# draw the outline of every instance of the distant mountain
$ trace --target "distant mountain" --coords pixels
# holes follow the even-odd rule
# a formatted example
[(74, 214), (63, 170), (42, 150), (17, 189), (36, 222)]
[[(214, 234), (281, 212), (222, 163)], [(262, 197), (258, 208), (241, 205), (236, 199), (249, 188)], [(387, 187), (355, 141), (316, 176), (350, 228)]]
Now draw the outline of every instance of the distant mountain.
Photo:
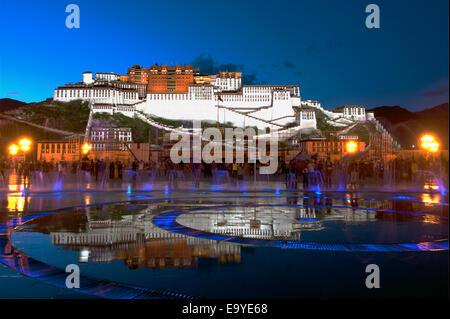
[(369, 111), (374, 112), (376, 118), (379, 119), (379, 118), (387, 120), (392, 124), (395, 124), (406, 120), (413, 119), (415, 116), (414, 112), (412, 112), (399, 106), (381, 106), (368, 110)]
[(434, 118), (439, 117), (446, 117), (448, 122), (449, 110), (449, 103), (444, 103), (439, 105), (432, 108), (427, 109), (420, 111), (414, 113), (420, 117), (424, 117), (426, 118), (430, 117)]
[(404, 148), (411, 148), (412, 144), (417, 146), (420, 136), (427, 131), (435, 134), (440, 138), (443, 149), (448, 149), (449, 143), (449, 103), (444, 103), (431, 108), (416, 112), (411, 112), (399, 106), (383, 106), (374, 108), (367, 111), (373, 111), (375, 116)]
[(27, 104), (27, 103), (12, 99), (8, 98), (4, 98), (0, 99), (0, 112), (2, 112), (18, 108), (23, 106)]

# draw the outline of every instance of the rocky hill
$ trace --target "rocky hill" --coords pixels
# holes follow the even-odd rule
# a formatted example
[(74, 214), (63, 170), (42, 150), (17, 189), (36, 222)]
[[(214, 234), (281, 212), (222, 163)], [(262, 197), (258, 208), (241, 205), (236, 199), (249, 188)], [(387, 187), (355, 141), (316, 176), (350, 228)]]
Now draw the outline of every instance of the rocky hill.
[(52, 99), (48, 99), (42, 102), (25, 104), (8, 110), (3, 112), (6, 115), (12, 116), (18, 119), (44, 126), (76, 133), (84, 133), (88, 119), (89, 113), (89, 107), (87, 102), (77, 101), (72, 101), (67, 103), (54, 101)]
[(416, 112), (409, 111), (399, 106), (382, 106), (368, 110), (374, 112), (375, 116), (402, 146), (404, 148), (411, 148), (412, 145), (417, 145), (419, 139), (422, 134), (426, 132), (431, 132), (438, 136), (444, 149), (448, 149), (449, 143), (448, 134), (449, 136), (449, 104), (445, 103), (437, 106)]
[(27, 105), (27, 103), (12, 99), (8, 98), (3, 98), (1, 99), (0, 100), (0, 112), (3, 112), (11, 110)]

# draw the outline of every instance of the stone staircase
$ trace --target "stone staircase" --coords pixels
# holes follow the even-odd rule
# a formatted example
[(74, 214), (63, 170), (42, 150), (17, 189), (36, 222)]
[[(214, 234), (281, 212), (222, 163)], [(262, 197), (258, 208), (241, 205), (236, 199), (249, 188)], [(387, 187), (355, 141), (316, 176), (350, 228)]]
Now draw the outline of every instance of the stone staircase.
[(89, 139), (90, 127), (91, 129), (92, 121), (92, 117), (94, 112), (93, 109), (94, 103), (93, 105), (92, 99), (89, 103), (89, 108), (90, 110), (88, 120), (86, 127), (84, 139), (84, 143), (87, 143)]
[(264, 120), (246, 113), (244, 112), (237, 111), (237, 110), (225, 107), (221, 107), (227, 110), (243, 116), (245, 116), (259, 121), (269, 125), (274, 125), (281, 128), (284, 126), (277, 124), (270, 121)]
[(136, 117), (150, 125), (159, 129), (165, 130), (171, 132), (173, 131), (181, 134), (185, 134), (188, 133), (187, 130), (174, 128), (173, 127), (162, 124), (153, 120), (147, 115), (140, 111), (136, 110), (135, 113), (135, 117)]
[[(336, 119), (339, 117), (340, 117), (340, 115), (331, 111), (327, 110), (320, 105), (316, 105), (307, 103), (303, 104), (308, 107), (316, 108), (317, 109), (324, 113), (325, 115), (331, 119), (335, 120)], [(302, 104), (300, 101), (300, 106), (302, 106)]]
[(387, 130), (376, 118), (375, 118), (368, 120), (370, 121), (374, 124), (378, 132), (379, 132), (388, 136), (392, 142), (394, 149), (401, 149), (401, 147), (399, 143), (397, 142)]

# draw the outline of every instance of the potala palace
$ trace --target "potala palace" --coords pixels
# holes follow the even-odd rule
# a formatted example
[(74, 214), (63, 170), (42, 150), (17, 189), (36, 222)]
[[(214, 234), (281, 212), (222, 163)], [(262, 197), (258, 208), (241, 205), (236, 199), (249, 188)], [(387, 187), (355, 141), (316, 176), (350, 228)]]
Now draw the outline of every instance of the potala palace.
[(92, 112), (121, 113), (130, 117), (159, 117), (176, 120), (193, 120), (231, 122), (237, 127), (255, 126), (262, 128), (270, 127), (276, 129), (294, 128), (298, 130), (305, 129), (317, 129), (316, 111), (320, 110), (325, 117), (327, 123), (339, 130), (363, 121), (373, 121), (378, 129), (387, 133), (371, 112), (367, 112), (363, 106), (342, 106), (333, 111), (324, 109), (318, 101), (302, 100), (299, 85), (242, 85), (242, 72), (221, 72), (211, 75), (203, 75), (191, 66), (178, 66), (154, 65), (148, 68), (135, 65), (128, 70), (126, 76), (113, 73), (101, 73), (83, 72), (83, 82), (58, 87), (54, 91), (54, 100), (66, 102), (74, 100), (90, 101)]

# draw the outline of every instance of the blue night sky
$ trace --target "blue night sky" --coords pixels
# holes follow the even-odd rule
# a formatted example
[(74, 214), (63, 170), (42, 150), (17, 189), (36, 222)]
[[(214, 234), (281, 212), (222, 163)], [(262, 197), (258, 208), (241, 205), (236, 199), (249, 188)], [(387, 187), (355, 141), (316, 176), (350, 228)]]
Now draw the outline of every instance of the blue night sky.
[[(448, 0), (408, 1), (391, 0), (291, 1), (210, 0), (156, 1), (111, 0), (107, 1), (26, 1), (1, 1), (0, 99), (7, 97), (28, 102), (40, 101), (52, 96), (54, 87), (70, 82), (81, 82), (83, 71), (125, 73), (130, 65), (137, 64), (147, 67), (156, 62), (163, 64), (197, 64), (204, 73), (224, 68), (244, 71), (247, 83), (282, 84), (299, 84), (302, 98), (319, 100), (325, 108), (332, 108), (345, 104), (361, 104), (371, 107), (383, 105), (400, 105), (415, 111), (448, 101), (449, 37)], [(371, 3), (379, 4), (381, 12), (381, 29), (367, 29), (365, 25), (365, 6)], [(64, 9), (71, 2), (80, 6), (80, 29), (69, 29), (64, 25), (67, 14)]]

